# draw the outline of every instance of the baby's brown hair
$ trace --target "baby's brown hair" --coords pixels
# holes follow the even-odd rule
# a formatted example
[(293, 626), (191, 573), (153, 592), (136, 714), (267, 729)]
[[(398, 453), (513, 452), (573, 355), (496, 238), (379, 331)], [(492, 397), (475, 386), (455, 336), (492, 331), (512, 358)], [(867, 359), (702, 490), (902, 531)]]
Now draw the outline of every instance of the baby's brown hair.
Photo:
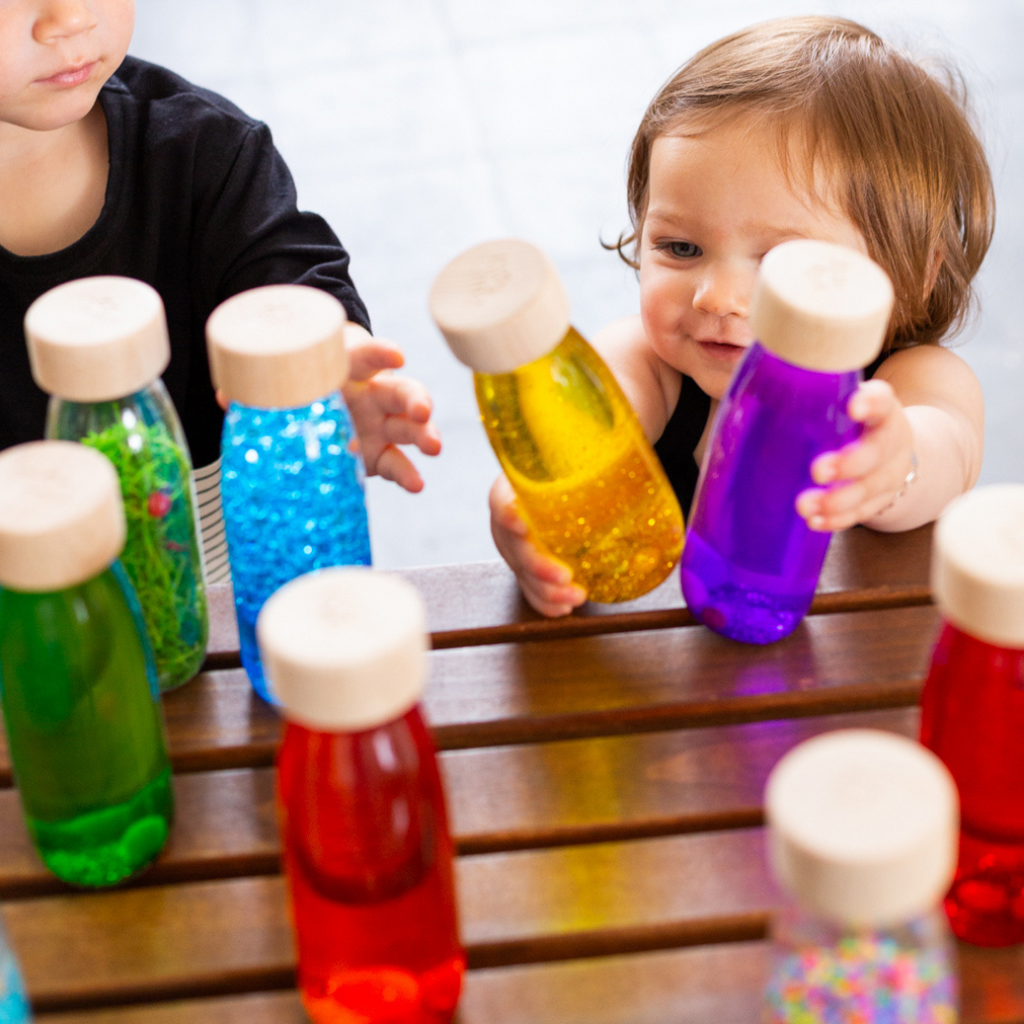
[[(869, 254), (889, 273), (895, 288), (896, 302), (885, 350), (938, 341), (962, 325), (972, 299), (971, 282), (989, 246), (995, 221), (992, 179), (982, 146), (970, 122), (962, 77), (950, 67), (932, 72), (861, 25), (844, 19), (810, 16), (769, 21), (726, 37), (697, 53), (660, 89), (645, 113), (630, 151), (627, 194), (632, 230), (614, 246), (629, 265), (639, 267), (637, 252), (625, 252), (640, 239), (648, 198), (650, 153), (654, 140), (663, 135), (700, 135), (736, 117), (749, 116), (776, 131), (782, 165), (787, 174), (802, 173), (809, 188), (822, 179), (866, 240)], [(806, 158), (801, 167), (792, 167), (795, 141), (797, 156)]]

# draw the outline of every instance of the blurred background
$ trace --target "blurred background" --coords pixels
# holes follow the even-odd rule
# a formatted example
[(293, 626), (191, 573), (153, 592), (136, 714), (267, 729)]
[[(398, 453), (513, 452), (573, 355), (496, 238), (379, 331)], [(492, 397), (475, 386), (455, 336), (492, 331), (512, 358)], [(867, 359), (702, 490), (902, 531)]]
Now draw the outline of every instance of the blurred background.
[(132, 52), (221, 93), (268, 125), (297, 182), (300, 206), (323, 214), (352, 254), (352, 275), (370, 311), (375, 333), (400, 343), (407, 355), (407, 373), (425, 382), (433, 397), (445, 451), (436, 459), (417, 458), (427, 488), (416, 496), (376, 479), (367, 485), (375, 563), (382, 568), (493, 559), (485, 497), (498, 469), (478, 420), (469, 372), (452, 358), (427, 314), (427, 291), (440, 268), (459, 251), (491, 237), (520, 236), (543, 247), (557, 265), (572, 301), (574, 324), (586, 335), (639, 307), (635, 274), (598, 241), (615, 239), (627, 225), (624, 160), (648, 100), (675, 68), (702, 46), (749, 23), (789, 14), (830, 13), (855, 19), (918, 54), (952, 57), (967, 77), (997, 186), (997, 232), (979, 282), (980, 314), (955, 345), (980, 376), (987, 398), (986, 455), (981, 482), (1024, 481), (1024, 188), (1024, 4), (1019, 0), (802, 0), (673, 0), (239, 0), (139, 0)]

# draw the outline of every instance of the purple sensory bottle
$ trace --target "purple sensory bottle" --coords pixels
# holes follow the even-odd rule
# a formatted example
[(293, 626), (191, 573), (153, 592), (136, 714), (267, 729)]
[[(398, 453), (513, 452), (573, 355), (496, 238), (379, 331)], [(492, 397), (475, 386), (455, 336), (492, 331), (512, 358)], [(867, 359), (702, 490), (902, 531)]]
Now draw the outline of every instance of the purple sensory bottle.
[(764, 257), (751, 301), (750, 322), (756, 338), (737, 368), (717, 412), (700, 477), (681, 563), (682, 592), (693, 615), (714, 631), (739, 641), (764, 644), (783, 638), (795, 628), (810, 606), (831, 534), (811, 531), (794, 507), (798, 494), (813, 485), (809, 470), (814, 457), (855, 440), (862, 427), (848, 416), (847, 405), (862, 378), (861, 368), (877, 357), (883, 341), (894, 296), (886, 273), (864, 255), (836, 244), (798, 239), (776, 247)]

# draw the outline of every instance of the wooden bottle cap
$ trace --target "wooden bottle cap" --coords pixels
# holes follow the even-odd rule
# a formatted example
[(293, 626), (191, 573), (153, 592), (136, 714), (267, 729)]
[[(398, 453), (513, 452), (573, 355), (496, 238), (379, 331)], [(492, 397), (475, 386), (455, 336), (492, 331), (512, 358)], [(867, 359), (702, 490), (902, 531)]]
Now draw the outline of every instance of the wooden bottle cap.
[(483, 243), (459, 255), (444, 268), (435, 281), (430, 292), (430, 312), (456, 358), (476, 372), (490, 374), (509, 373), (548, 354), (559, 344), (570, 326), (568, 298), (552, 264), (541, 250), (525, 241), (508, 239)]
[(997, 646), (1024, 649), (1024, 484), (1000, 484), (978, 488), (955, 500), (942, 514), (934, 531), (931, 582), (934, 599), (944, 617), (966, 633)]
[(866, 367), (881, 351), (893, 302), (893, 288), (885, 271), (866, 256), (843, 246), (814, 240), (802, 239), (782, 243), (768, 252), (762, 260), (751, 301), (749, 320), (753, 334), (765, 347), (784, 360), (802, 368), (824, 372), (848, 372)]
[(215, 387), (223, 391), (228, 400), (258, 408), (291, 408), (304, 406), (341, 388), (348, 378), (349, 362), (343, 338), (346, 316), (343, 306), (334, 296), (317, 288), (289, 284), (264, 286), (237, 294), (220, 304), (208, 319), (206, 329), (211, 375)]
[(905, 922), (935, 908), (951, 883), (956, 865), (958, 834), (958, 800), (955, 784), (947, 769), (934, 754), (909, 739), (874, 730), (856, 729), (828, 733), (800, 744), (781, 759), (768, 778), (765, 798), (769, 856), (776, 877), (805, 910), (839, 924), (883, 927)]
[(63, 399), (78, 402), (110, 401), (135, 393), (159, 378), (170, 361), (170, 346), (163, 304), (158, 291), (142, 281), (119, 276), (97, 276), (66, 282), (39, 296), (26, 311), (24, 325), (32, 374), (40, 388)]
[(96, 450), (73, 442), (52, 440), (19, 444), (0, 453), (0, 586), (23, 592), (54, 592), (84, 583), (106, 569), (119, 555), (125, 543), (125, 521), (119, 480), (111, 462)]
[(415, 588), (403, 579), (366, 568), (339, 567), (319, 570), (297, 578), (277, 590), (260, 610), (256, 629), (263, 667), (285, 716), (311, 728), (327, 731), (362, 731), (401, 717), (420, 699), (426, 675), (428, 645), (424, 604)]

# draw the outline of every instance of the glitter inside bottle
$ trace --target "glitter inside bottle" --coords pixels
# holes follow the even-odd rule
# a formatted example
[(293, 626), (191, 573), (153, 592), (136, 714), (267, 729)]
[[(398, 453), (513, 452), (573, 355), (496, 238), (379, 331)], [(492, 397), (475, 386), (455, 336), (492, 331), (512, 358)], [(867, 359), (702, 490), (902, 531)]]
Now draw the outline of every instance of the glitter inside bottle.
[(794, 508), (799, 493), (813, 486), (809, 468), (816, 455), (841, 448), (858, 437), (862, 427), (848, 416), (847, 405), (863, 376), (858, 368), (870, 362), (880, 350), (892, 301), (892, 288), (883, 271), (861, 254), (827, 243), (800, 239), (777, 246), (763, 260), (751, 304), (750, 323), (760, 340), (749, 347), (737, 368), (717, 411), (699, 480), (680, 575), (683, 594), (693, 615), (714, 631), (743, 642), (763, 644), (779, 640), (794, 630), (810, 607), (831, 534), (812, 531)]
[[(168, 835), (172, 814), (171, 777), (155, 671), (142, 617), (129, 580), (117, 561), (109, 564), (123, 543), (124, 527), (116, 476), (107, 460), (81, 446), (53, 441), (11, 448), (0, 457), (0, 636), (0, 691), (12, 762), (29, 831), (45, 865), (62, 879), (81, 886), (106, 886), (120, 881), (146, 866), (160, 851)], [(28, 521), (40, 529), (27, 539), (23, 526)]]
[(762, 1024), (956, 1024), (958, 1009), (955, 949), (939, 903), (955, 859), (956, 795), (952, 780), (937, 759), (906, 739), (863, 729), (830, 733), (797, 747), (773, 770), (766, 795), (770, 860), (776, 877), (787, 895), (787, 904), (773, 916), (770, 973), (763, 1006)]
[(574, 581), (585, 588), (591, 601), (614, 602), (637, 598), (665, 579), (677, 562), (683, 541), (683, 521), (677, 498), (628, 401), (602, 359), (568, 323), (568, 303), (554, 270), (540, 251), (526, 243), (512, 240), (482, 244), (457, 258), (440, 274), (431, 294), (432, 314), (456, 355), (473, 369), (477, 401), (489, 440), (517, 496), (518, 508), (537, 544), (571, 569)]
[[(276, 700), (262, 669), (254, 632), (257, 616), (265, 600), (285, 582), (320, 567), (371, 563), (362, 460), (352, 449), (355, 432), (338, 387), (348, 378), (342, 336), (345, 312), (335, 298), (319, 290), (298, 286), (271, 286), (236, 295), (215, 310), (207, 326), (211, 364), (216, 382), (232, 400), (225, 417), (222, 439), (221, 495), (239, 631), (242, 662), (257, 693), (267, 701)], [(325, 381), (334, 380), (337, 388), (325, 391)]]
[(425, 658), (424, 615), (418, 595), (405, 581), (357, 569), (331, 569), (299, 578), (278, 591), (261, 611), (258, 634), (266, 669), (278, 693), (287, 723), (278, 761), (278, 800), (286, 871), (298, 952), (298, 982), (305, 1010), (316, 1024), (350, 1021), (371, 1024), (443, 1024), (453, 1017), (466, 965), (456, 923), (451, 841), (434, 749), (416, 701), (422, 686)]
[(46, 437), (81, 442), (102, 452), (115, 465), (121, 485), (128, 531), (121, 562), (137, 593), (154, 655), (160, 688), (167, 691), (188, 681), (198, 672), (205, 655), (209, 626), (191, 459), (176, 411), (159, 376), (167, 366), (170, 350), (162, 303), (156, 291), (138, 280), (114, 277), (84, 278), (57, 287), (36, 300), (26, 315), (26, 333), (36, 381), (51, 394), (47, 420)]
[(961, 807), (960, 847), (956, 876), (944, 903), (955, 935), (966, 941), (990, 947), (1024, 942), (1024, 762), (1020, 750), (1024, 727), (1024, 485), (1002, 485), (978, 489), (961, 499), (944, 513), (935, 532), (932, 566), (934, 599), (945, 616), (922, 695), (921, 740), (948, 766), (959, 788)]

